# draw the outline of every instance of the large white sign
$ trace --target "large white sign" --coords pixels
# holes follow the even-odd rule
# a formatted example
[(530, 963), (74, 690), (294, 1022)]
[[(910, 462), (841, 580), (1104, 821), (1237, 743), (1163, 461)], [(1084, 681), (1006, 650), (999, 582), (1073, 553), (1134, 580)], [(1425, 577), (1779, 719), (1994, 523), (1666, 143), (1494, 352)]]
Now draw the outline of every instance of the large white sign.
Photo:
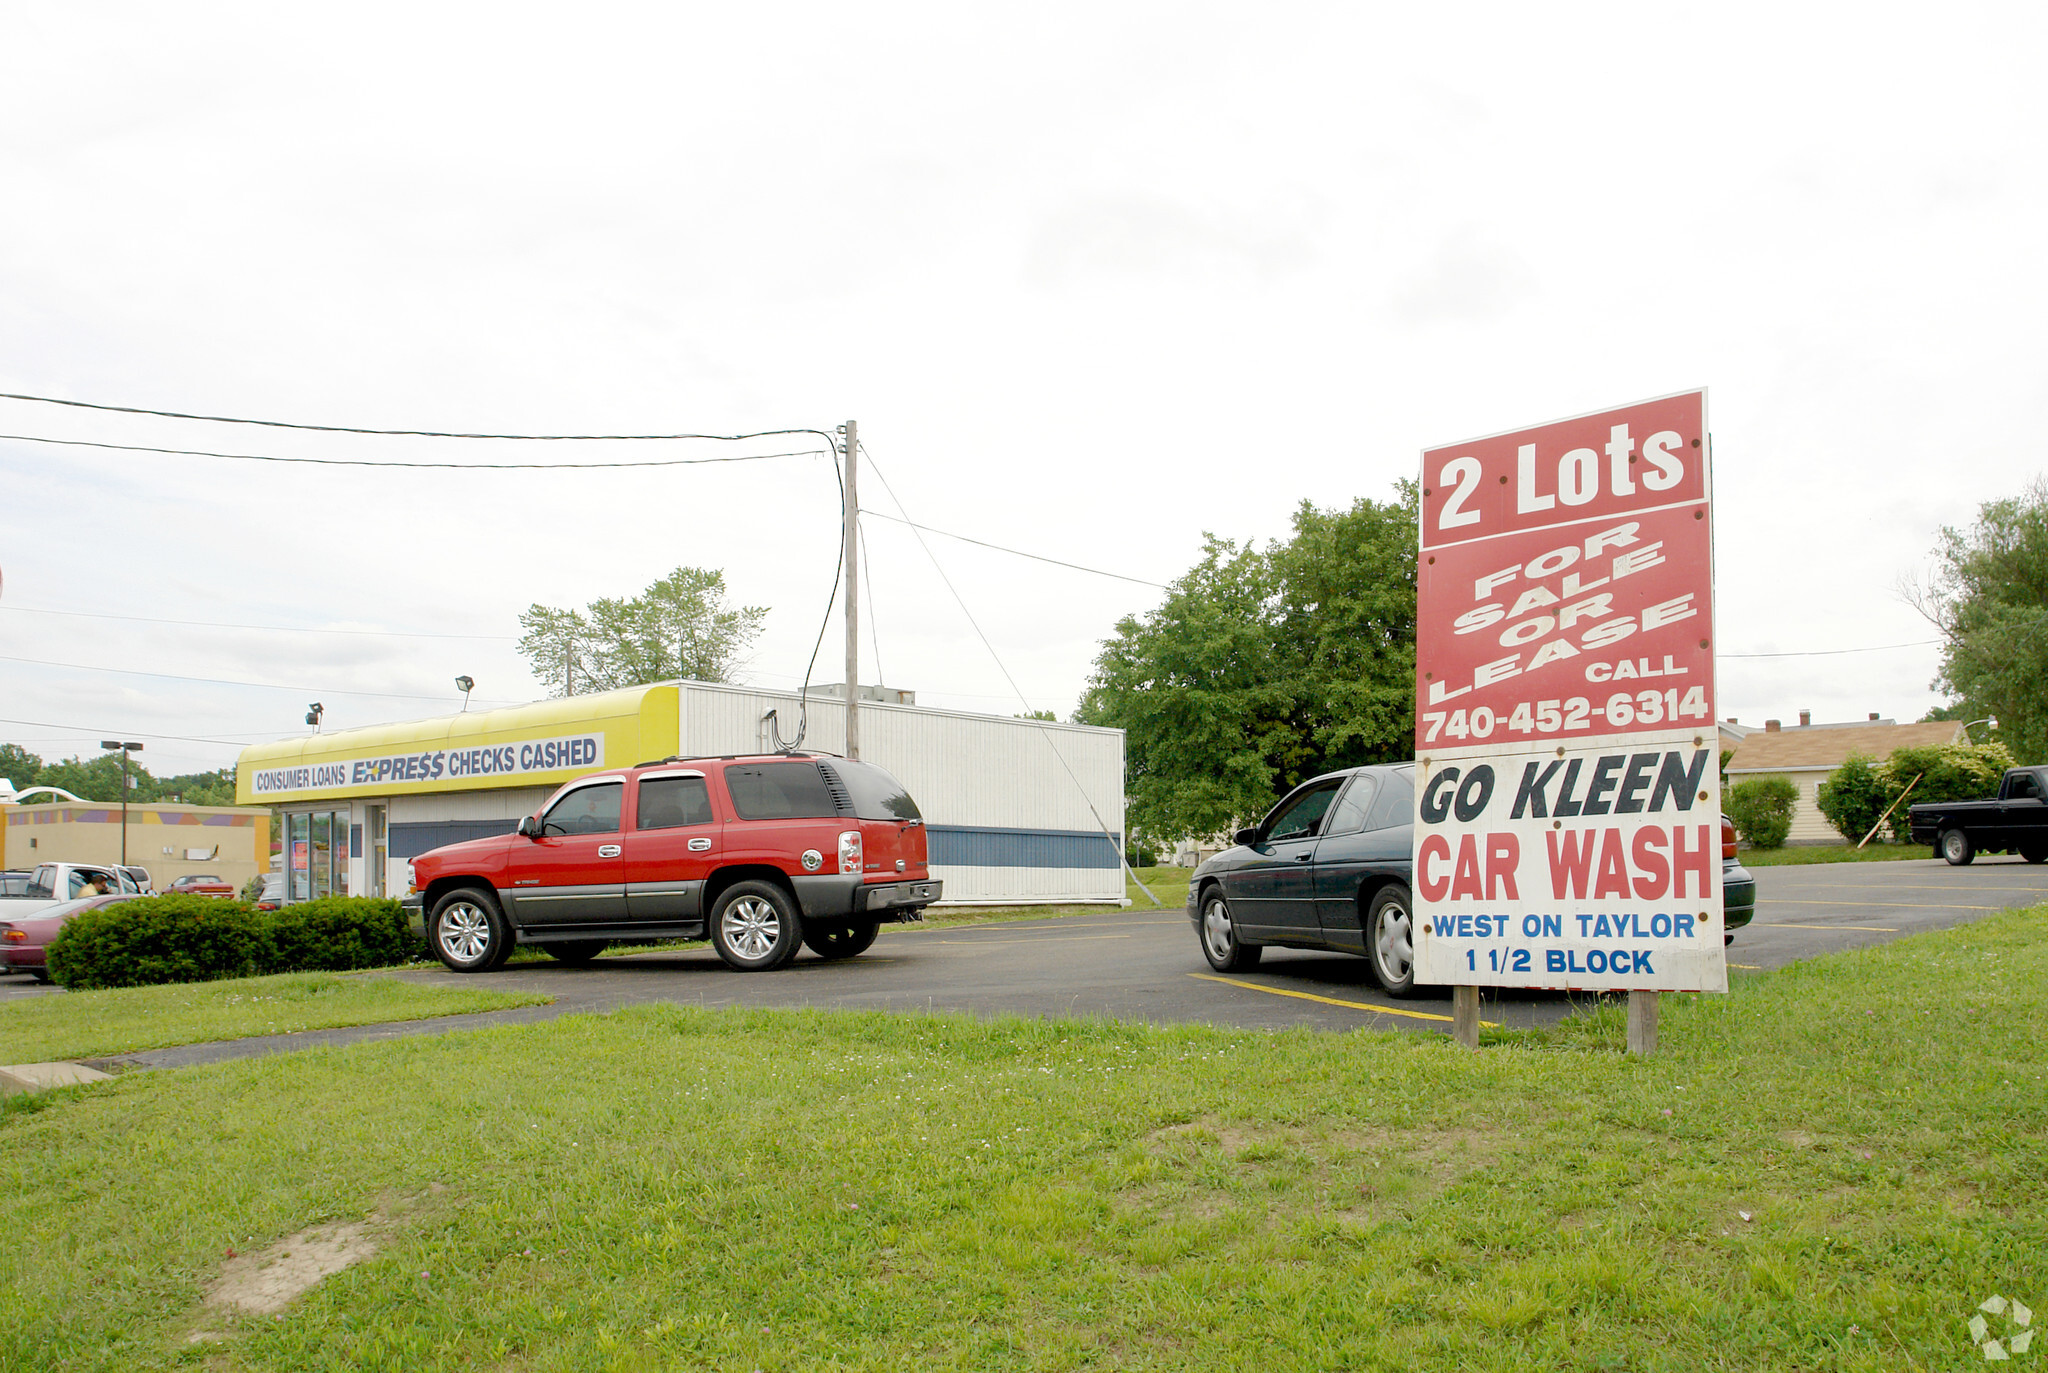
[(254, 775), (251, 787), (258, 796), (405, 782), (418, 782), (551, 772), (569, 768), (594, 769), (603, 766), (604, 738), (600, 733), (464, 748), (443, 749), (333, 760), (259, 770)]
[(1704, 393), (1694, 392), (1433, 450), (1424, 455), (1417, 644), (1418, 805), (1414, 857), (1417, 979), (1429, 984), (1724, 991), (1718, 732), (1714, 723), (1711, 529)]

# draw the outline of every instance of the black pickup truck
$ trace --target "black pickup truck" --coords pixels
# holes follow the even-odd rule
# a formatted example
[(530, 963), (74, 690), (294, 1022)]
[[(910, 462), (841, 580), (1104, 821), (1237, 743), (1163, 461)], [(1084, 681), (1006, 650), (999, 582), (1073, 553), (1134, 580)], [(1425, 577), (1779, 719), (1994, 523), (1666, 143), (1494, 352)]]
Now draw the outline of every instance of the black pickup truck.
[(1912, 806), (1908, 813), (1912, 840), (1934, 845), (1941, 856), (1951, 865), (1966, 865), (1980, 852), (2015, 851), (2030, 863), (2048, 862), (2048, 766), (2009, 768), (2002, 779), (1996, 800), (1927, 803)]

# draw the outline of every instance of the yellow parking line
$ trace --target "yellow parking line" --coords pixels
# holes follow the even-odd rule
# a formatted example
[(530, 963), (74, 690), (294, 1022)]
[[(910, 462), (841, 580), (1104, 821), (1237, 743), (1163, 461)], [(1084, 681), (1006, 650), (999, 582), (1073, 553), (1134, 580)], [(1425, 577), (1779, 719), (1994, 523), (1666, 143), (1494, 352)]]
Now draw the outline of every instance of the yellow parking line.
[(1040, 944), (1048, 942), (1078, 942), (1092, 940), (1127, 939), (1132, 936), (1121, 934), (1107, 935), (1061, 936), (1036, 939), (975, 939), (971, 940), (951, 939), (943, 939), (934, 941), (945, 944), (969, 945), (1018, 944)]
[(1871, 927), (1831, 924), (1806, 924), (1779, 922), (1755, 922), (1753, 927), (1768, 928), (1786, 928), (1821, 931), (1830, 931), (1839, 930), (1861, 932), (1899, 932), (1893, 927)]
[[(1334, 998), (1207, 974), (1191, 973), (1190, 977), (1272, 994), (1376, 1013), (1439, 1022), (1450, 1023), (1453, 1017)], [(1481, 1025), (1498, 1028), (1500, 1023), (1481, 1020)]]
[(1913, 909), (1983, 910), (1992, 911), (2010, 909), (2005, 906), (1962, 904), (1936, 904), (1913, 902), (1887, 902), (1786, 898), (1767, 898), (1758, 904), (1767, 905), (1821, 905)]
[(1729, 963), (1726, 966), (1731, 969), (1746, 970), (1762, 970), (1761, 965), (1746, 965)]

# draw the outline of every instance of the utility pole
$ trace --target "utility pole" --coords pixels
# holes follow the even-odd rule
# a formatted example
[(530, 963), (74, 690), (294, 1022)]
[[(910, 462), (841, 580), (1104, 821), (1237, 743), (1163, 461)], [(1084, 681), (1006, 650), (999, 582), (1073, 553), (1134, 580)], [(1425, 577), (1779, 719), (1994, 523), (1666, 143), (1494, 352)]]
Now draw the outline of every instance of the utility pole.
[(856, 470), (858, 445), (857, 422), (849, 419), (844, 426), (844, 517), (843, 538), (845, 549), (845, 633), (846, 757), (852, 761), (860, 758), (858, 719), (858, 543)]
[(129, 791), (129, 761), (132, 751), (142, 751), (144, 746), (141, 742), (109, 740), (100, 742), (103, 749), (120, 751), (121, 767), (121, 865), (127, 866), (128, 851), (127, 847)]

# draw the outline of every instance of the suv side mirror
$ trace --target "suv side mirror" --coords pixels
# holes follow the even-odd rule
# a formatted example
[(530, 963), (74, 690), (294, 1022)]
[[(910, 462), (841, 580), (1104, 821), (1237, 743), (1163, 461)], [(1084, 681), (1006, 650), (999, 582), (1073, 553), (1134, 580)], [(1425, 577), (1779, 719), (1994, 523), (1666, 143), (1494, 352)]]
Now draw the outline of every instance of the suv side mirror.
[(1255, 826), (1239, 829), (1233, 836), (1234, 843), (1244, 846), (1254, 845), (1258, 839), (1258, 828)]
[(538, 825), (536, 819), (533, 815), (526, 815), (519, 818), (515, 832), (520, 835), (532, 838), (538, 833)]

